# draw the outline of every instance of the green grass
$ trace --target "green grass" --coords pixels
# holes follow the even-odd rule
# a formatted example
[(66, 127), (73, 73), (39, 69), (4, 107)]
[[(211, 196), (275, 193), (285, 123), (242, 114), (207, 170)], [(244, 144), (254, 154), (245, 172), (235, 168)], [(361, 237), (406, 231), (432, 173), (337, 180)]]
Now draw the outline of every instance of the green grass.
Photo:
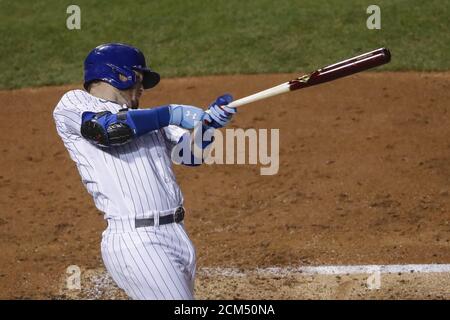
[[(120, 1), (116, 0), (38, 1), (25, 0), (21, 1), (0, 0), (0, 34), (2, 41), (0, 48), (0, 88), (10, 88), (82, 82), (82, 63), (89, 50), (103, 42), (123, 42), (132, 44), (142, 49), (149, 58), (151, 65), (165, 77), (194, 75), (309, 71), (335, 61), (382, 46), (390, 47), (393, 61), (379, 70), (450, 70), (450, 34), (449, 29), (450, 1), (444, 0), (306, 0), (302, 1), (286, 0), (232, 0), (216, 1), (148, 0)], [(66, 7), (74, 2), (81, 7), (81, 30), (67, 30), (66, 25)], [(366, 7), (375, 3), (381, 7), (381, 30), (367, 30), (366, 25)]]

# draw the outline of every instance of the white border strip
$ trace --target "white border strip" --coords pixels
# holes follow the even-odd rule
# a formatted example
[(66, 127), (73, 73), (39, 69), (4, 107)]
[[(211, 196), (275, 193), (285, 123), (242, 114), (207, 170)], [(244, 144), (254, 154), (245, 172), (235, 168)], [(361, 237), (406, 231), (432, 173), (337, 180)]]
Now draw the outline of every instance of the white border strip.
[(296, 274), (315, 275), (319, 274), (324, 275), (369, 274), (371, 274), (376, 272), (388, 274), (399, 273), (445, 273), (450, 272), (450, 264), (406, 264), (404, 265), (346, 265), (314, 266), (292, 267), (278, 267), (260, 268), (248, 270), (233, 268), (210, 268), (206, 267), (198, 270), (198, 275), (211, 276), (238, 277), (244, 277), (250, 275), (285, 276)]

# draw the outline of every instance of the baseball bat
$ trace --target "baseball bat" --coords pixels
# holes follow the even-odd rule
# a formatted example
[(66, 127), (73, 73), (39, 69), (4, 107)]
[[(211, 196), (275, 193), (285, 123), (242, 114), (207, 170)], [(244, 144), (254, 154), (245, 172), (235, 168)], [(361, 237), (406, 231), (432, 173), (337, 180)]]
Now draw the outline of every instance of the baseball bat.
[(231, 102), (227, 107), (237, 107), (274, 96), (284, 93), (316, 85), (327, 82), (385, 64), (389, 62), (391, 58), (390, 51), (386, 48), (380, 48), (375, 50), (326, 66), (310, 73), (299, 77), (290, 81), (256, 93)]

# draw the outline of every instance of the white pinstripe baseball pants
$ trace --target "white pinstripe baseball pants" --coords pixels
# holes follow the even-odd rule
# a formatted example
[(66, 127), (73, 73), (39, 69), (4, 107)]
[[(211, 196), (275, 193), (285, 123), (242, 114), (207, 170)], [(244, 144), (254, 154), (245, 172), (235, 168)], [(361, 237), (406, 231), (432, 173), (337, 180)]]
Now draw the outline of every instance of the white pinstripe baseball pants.
[(155, 226), (149, 227), (134, 228), (134, 219), (108, 220), (108, 227), (103, 233), (101, 248), (102, 256), (107, 270), (119, 287), (123, 289), (131, 299), (148, 300), (170, 299), (179, 300), (194, 299), (193, 294), (196, 263), (195, 250), (184, 228), (183, 223), (172, 223), (159, 226), (157, 222)]

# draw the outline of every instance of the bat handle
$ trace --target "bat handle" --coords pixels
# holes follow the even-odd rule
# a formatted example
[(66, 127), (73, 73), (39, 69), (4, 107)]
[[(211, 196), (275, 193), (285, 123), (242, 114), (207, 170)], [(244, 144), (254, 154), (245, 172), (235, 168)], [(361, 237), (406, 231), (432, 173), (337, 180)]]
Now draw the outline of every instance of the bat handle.
[(233, 108), (239, 107), (243, 105), (247, 104), (264, 99), (290, 91), (289, 84), (288, 82), (276, 86), (257, 93), (242, 98), (231, 102), (226, 106)]

